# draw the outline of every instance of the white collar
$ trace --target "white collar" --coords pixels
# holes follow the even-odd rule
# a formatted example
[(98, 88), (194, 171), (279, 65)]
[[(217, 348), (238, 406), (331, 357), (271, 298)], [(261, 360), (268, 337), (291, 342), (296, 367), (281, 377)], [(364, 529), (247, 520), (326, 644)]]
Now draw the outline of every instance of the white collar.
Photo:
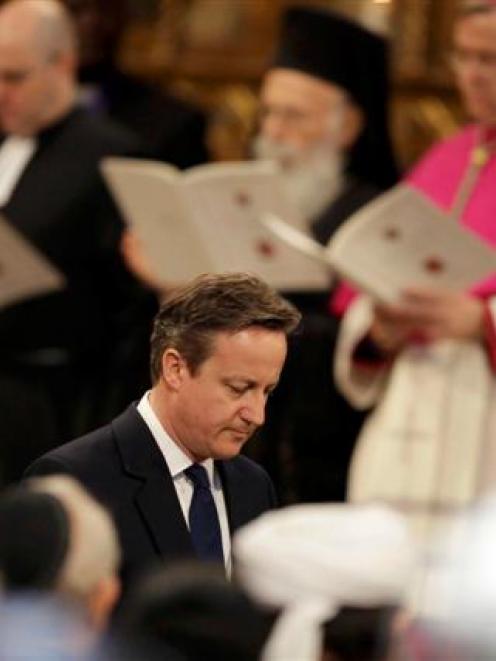
[(0, 147), (0, 206), (7, 204), (21, 176), (35, 152), (37, 147), (37, 139), (33, 137), (27, 137), (11, 135), (4, 139)]
[[(183, 474), (186, 469), (194, 463), (179, 446), (173, 439), (160, 422), (151, 405), (149, 399), (150, 391), (147, 391), (143, 396), (138, 405), (137, 409), (150, 430), (166, 462), (173, 479)], [(213, 459), (209, 458), (200, 463), (207, 470), (210, 486), (214, 485), (214, 463)]]

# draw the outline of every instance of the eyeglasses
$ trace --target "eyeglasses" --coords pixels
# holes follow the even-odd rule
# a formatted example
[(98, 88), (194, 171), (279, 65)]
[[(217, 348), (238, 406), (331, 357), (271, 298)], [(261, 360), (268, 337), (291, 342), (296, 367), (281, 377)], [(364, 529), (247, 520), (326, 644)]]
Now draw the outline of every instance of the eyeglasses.
[(480, 69), (485, 70), (491, 73), (496, 73), (496, 51), (487, 51), (483, 50), (479, 51), (456, 48), (451, 52), (450, 59), (451, 65), (455, 70), (459, 70), (470, 65), (476, 65), (480, 67)]
[(314, 114), (305, 112), (297, 109), (286, 106), (279, 106), (279, 107), (263, 105), (258, 112), (259, 121), (265, 121), (272, 117), (272, 118), (276, 118), (287, 125), (294, 126), (300, 126), (315, 121), (315, 117)]

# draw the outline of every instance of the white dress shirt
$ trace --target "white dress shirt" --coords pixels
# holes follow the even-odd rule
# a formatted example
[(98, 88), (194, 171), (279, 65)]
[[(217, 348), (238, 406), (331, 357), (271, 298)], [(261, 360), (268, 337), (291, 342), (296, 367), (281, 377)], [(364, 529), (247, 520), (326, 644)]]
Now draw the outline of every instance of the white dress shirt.
[(11, 136), (5, 139), (0, 148), (0, 206), (4, 206), (9, 200), (23, 172), (36, 151), (37, 145), (36, 139), (31, 137)]
[[(186, 523), (189, 529), (189, 511), (194, 489), (192, 481), (183, 472), (194, 463), (174, 441), (161, 424), (151, 406), (148, 391), (142, 398), (136, 408), (148, 427), (160, 450), (169, 469), (178, 498)], [(230, 575), (231, 569), (231, 547), (229, 527), (226, 507), (220, 477), (215, 467), (213, 459), (209, 458), (200, 463), (206, 469), (212, 494), (218, 514), (221, 532), (223, 552), (227, 574)]]

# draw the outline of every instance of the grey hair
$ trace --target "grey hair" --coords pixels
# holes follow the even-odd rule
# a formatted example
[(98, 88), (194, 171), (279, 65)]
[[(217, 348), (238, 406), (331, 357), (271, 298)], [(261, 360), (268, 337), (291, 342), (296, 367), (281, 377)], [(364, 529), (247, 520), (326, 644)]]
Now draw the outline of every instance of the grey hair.
[(86, 599), (102, 580), (116, 575), (119, 567), (121, 555), (116, 529), (110, 514), (73, 478), (63, 475), (52, 476), (30, 479), (27, 484), (30, 489), (37, 492), (49, 494), (57, 498), (68, 514), (70, 525), (70, 536), (69, 549), (56, 583), (56, 590), (71, 595), (79, 599)]

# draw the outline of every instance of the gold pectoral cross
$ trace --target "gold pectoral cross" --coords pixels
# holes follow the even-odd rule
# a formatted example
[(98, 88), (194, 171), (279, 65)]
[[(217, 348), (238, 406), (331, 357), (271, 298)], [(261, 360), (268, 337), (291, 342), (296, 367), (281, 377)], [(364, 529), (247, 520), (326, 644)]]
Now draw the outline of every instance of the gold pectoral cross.
[(472, 164), (478, 168), (482, 168), (488, 161), (490, 157), (490, 151), (487, 146), (483, 145), (479, 145), (472, 150), (471, 158)]

